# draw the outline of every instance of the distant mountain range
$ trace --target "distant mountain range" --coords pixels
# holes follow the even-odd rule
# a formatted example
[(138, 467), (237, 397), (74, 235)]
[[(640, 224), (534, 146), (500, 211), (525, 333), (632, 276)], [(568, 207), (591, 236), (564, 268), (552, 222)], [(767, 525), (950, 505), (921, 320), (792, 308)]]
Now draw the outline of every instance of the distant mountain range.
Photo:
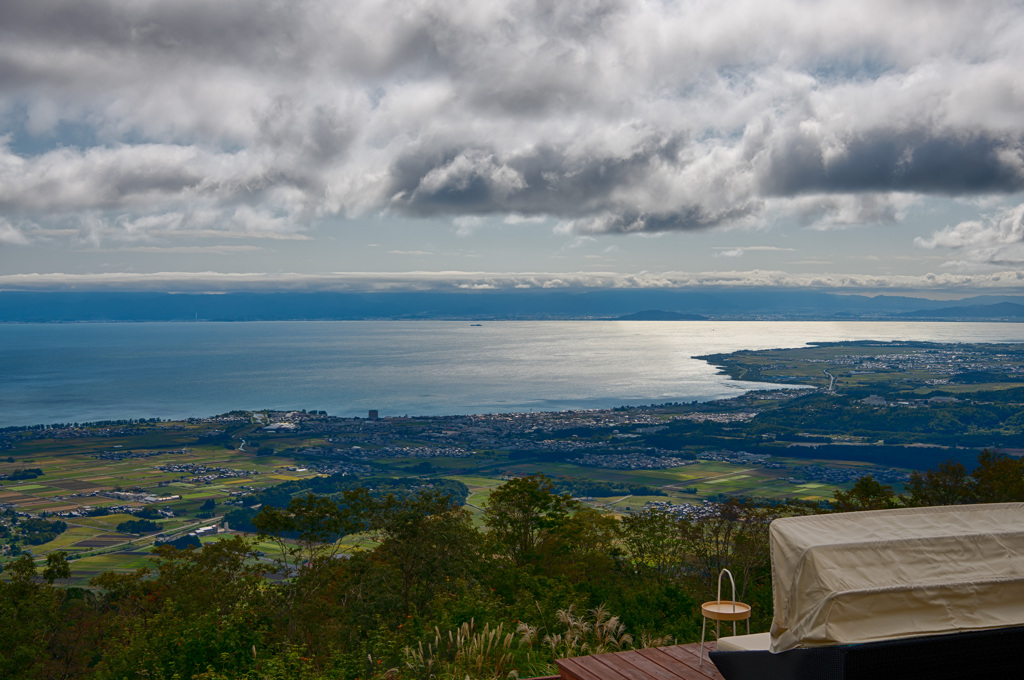
[(677, 321), (708, 320), (708, 317), (696, 314), (688, 314), (659, 310), (648, 310), (618, 317), (617, 320), (630, 321)]
[(968, 306), (945, 307), (931, 310), (918, 310), (901, 314), (905, 317), (920, 319), (982, 319), (1020, 321), (1024, 321), (1024, 304), (1012, 302), (1002, 302), (996, 304)]
[(0, 322), (246, 321), (271, 320), (436, 319), (562, 319), (733, 320), (768, 319), (819, 320), (968, 320), (1024, 321), (1024, 296), (979, 296), (951, 302), (904, 296), (875, 296), (769, 289), (641, 289), (621, 290), (601, 290), (356, 293), (312, 292), (189, 294), (146, 292), (46, 292), (0, 291)]

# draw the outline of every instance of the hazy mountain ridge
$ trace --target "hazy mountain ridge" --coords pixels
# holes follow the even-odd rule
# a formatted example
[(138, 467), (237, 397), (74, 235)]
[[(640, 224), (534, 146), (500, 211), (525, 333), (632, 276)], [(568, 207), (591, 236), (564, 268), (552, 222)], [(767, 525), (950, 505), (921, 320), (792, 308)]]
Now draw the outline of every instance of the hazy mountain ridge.
[(360, 293), (311, 292), (195, 294), (152, 292), (0, 292), (0, 322), (248, 321), (273, 320), (446, 319), (616, 319), (654, 309), (663, 314), (726, 320), (760, 319), (827, 320), (937, 318), (1003, 319), (1024, 317), (1024, 296), (980, 296), (959, 300), (954, 307), (947, 301), (900, 296), (843, 295), (816, 291), (674, 289), (670, 290), (610, 290)]
[(981, 319), (1014, 319), (1024, 320), (1024, 304), (1013, 302), (1001, 302), (996, 304), (969, 306), (962, 306), (946, 307), (930, 310), (920, 310), (904, 313), (903, 316), (917, 318), (958, 318)]
[(691, 321), (695, 320), (702, 321), (709, 320), (703, 315), (674, 312), (659, 310), (646, 310), (643, 311), (618, 317), (617, 320), (628, 321)]

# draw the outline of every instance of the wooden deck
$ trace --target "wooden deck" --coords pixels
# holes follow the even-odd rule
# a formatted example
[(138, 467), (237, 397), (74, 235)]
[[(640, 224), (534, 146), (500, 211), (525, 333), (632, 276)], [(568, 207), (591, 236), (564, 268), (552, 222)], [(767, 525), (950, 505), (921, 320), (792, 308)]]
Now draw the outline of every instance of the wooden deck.
[(687, 644), (563, 659), (555, 661), (562, 680), (724, 680), (707, 656), (707, 651), (715, 649), (714, 643), (706, 644), (702, 668), (699, 662), (700, 643)]

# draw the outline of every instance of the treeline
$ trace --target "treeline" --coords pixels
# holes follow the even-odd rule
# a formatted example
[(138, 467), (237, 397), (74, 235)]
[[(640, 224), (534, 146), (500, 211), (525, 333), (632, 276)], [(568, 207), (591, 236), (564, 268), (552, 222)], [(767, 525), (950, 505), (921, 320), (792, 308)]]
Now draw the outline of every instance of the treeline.
[(376, 477), (358, 478), (341, 473), (328, 476), (289, 481), (263, 489), (255, 494), (241, 498), (244, 506), (225, 513), (224, 520), (231, 529), (238, 531), (256, 532), (253, 520), (257, 513), (253, 506), (285, 508), (298, 496), (308, 494), (323, 496), (335, 496), (356, 488), (365, 488), (373, 496), (395, 495), (400, 497), (425, 490), (431, 490), (450, 498), (455, 505), (464, 505), (469, 494), (469, 488), (461, 481), (444, 478), (425, 480), (418, 478), (398, 478)]
[(142, 534), (153, 533), (161, 529), (161, 525), (149, 519), (139, 519), (137, 520), (127, 520), (118, 524), (116, 530), (121, 533), (130, 534)]
[(1024, 415), (1018, 405), (1006, 402), (978, 403), (965, 401), (916, 407), (897, 406), (886, 408), (877, 408), (861, 405), (849, 397), (826, 398), (822, 394), (795, 398), (785, 406), (759, 415), (747, 428), (752, 434), (775, 433), (791, 430), (831, 433), (840, 432), (857, 435), (874, 436), (898, 442), (926, 441), (936, 443), (962, 440), (965, 435), (981, 431), (990, 440), (1000, 438), (1004, 429), (1019, 437), (1020, 428), (1024, 425)]
[(359, 478), (341, 473), (328, 476), (295, 480), (272, 486), (244, 499), (246, 505), (263, 504), (278, 507), (286, 507), (296, 495), (310, 493), (322, 496), (337, 494), (359, 487), (367, 489), (371, 494), (377, 496), (391, 494), (402, 495), (429, 489), (436, 491), (445, 495), (458, 505), (464, 505), (470, 489), (461, 481), (446, 478), (426, 480), (414, 477), (408, 478), (370, 477)]
[(8, 475), (0, 475), (0, 479), (6, 478), (12, 480), (27, 480), (34, 479), (44, 474), (41, 468), (23, 468), (15, 470)]
[[(93, 578), (90, 590), (56, 587), (70, 573), (62, 554), (50, 555), (40, 575), (30, 557), (12, 562), (0, 586), (0, 634), (6, 646), (0, 665), (2, 678), (196, 678), (201, 680), (258, 679), (413, 680), (526, 677), (552, 674), (554, 658), (700, 639), (700, 602), (712, 598), (719, 569), (727, 566), (737, 578), (737, 597), (754, 605), (753, 631), (767, 630), (772, 612), (767, 531), (772, 518), (792, 514), (954, 502), (1024, 501), (1024, 464), (1016, 458), (985, 452), (972, 470), (954, 461), (915, 475), (903, 497), (867, 476), (848, 492), (837, 492), (833, 509), (795, 503), (767, 505), (729, 501), (707, 516), (693, 519), (649, 510), (617, 519), (580, 505), (542, 475), (514, 479), (492, 490), (480, 527), (449, 495), (428, 487), (395, 494), (356, 486), (324, 495), (299, 493), (284, 507), (265, 505), (252, 520), (259, 538), (232, 537), (184, 551), (160, 545), (150, 568), (127, 574), (111, 572)], [(334, 538), (359, 534), (365, 548), (345, 555)]]
[[(605, 446), (608, 453), (636, 452), (691, 457), (701, 449), (743, 451), (781, 456), (795, 455), (787, 443), (829, 442), (826, 438), (841, 433), (869, 442), (883, 441), (887, 449), (845, 449), (845, 459), (863, 454), (874, 455), (870, 462), (892, 466), (925, 469), (933, 467), (947, 455), (960, 456), (957, 452), (936, 454), (911, 447), (922, 443), (940, 447), (973, 449), (967, 454), (970, 460), (983, 448), (1017, 447), (1024, 425), (1024, 411), (1019, 407), (1024, 398), (1024, 389), (975, 393), (970, 400), (884, 407), (868, 406), (852, 396), (815, 393), (795, 397), (773, 409), (764, 410), (747, 422), (728, 422), (675, 420), (656, 432), (645, 432), (639, 427), (633, 434), (639, 435), (625, 442), (615, 437), (617, 428), (607, 426), (579, 427), (536, 436), (589, 442)], [(509, 454), (512, 459), (562, 460), (578, 456), (578, 452), (526, 446)], [(600, 456), (602, 447), (594, 447), (587, 452)], [(890, 402), (903, 396), (887, 395)], [(911, 395), (918, 402), (922, 395)], [(894, 456), (884, 461), (879, 456)]]
[(21, 518), (12, 509), (6, 509), (0, 515), (0, 539), (4, 539), (10, 547), (11, 553), (16, 556), (20, 554), (22, 549), (21, 544), (34, 545), (40, 545), (52, 541), (67, 529), (67, 524), (60, 520), (49, 520), (42, 518)]
[[(67, 564), (56, 554), (40, 579), (30, 558), (14, 562), (0, 588), (0, 631), (9, 652), (0, 657), (0, 677), (9, 678), (327, 678), (506, 678), (513, 669), (522, 677), (551, 674), (553, 658), (698, 639), (700, 626), (699, 603), (711, 591), (716, 570), (727, 562), (738, 576), (743, 596), (759, 604), (754, 627), (765, 628), (771, 610), (765, 536), (767, 521), (781, 510), (738, 505), (724, 507), (721, 516), (690, 524), (661, 513), (639, 514), (622, 523), (555, 492), (551, 479), (531, 477), (512, 480), (493, 491), (480, 528), (449, 496), (434, 489), (381, 495), (359, 486), (329, 496), (299, 495), (284, 508), (264, 506), (253, 520), (267, 554), (257, 553), (256, 538), (233, 537), (183, 551), (164, 545), (155, 549), (153, 567), (128, 574), (111, 572), (93, 578), (90, 590), (57, 587)], [(369, 541), (368, 548), (344, 556), (330, 539), (356, 532)]]
[(7, 426), (0, 428), (0, 433), (12, 432), (23, 432), (37, 430), (57, 429), (80, 428), (93, 428), (114, 427), (138, 424), (152, 424), (164, 422), (161, 418), (157, 417), (148, 418), (105, 420), (85, 422), (75, 422), (11, 426)]
[(666, 492), (656, 487), (622, 482), (591, 480), (580, 478), (558, 477), (552, 479), (554, 493), (567, 494), (574, 497), (605, 497), (618, 495), (667, 496)]

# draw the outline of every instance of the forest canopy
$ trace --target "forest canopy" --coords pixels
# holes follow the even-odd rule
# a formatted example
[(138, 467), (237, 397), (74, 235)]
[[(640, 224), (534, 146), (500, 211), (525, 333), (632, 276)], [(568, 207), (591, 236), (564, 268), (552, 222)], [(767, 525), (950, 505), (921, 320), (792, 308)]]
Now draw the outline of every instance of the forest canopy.
[[(63, 553), (50, 553), (42, 570), (28, 554), (9, 564), (0, 586), (0, 632), (5, 642), (0, 678), (170, 678), (229, 679), (506, 678), (551, 675), (555, 658), (700, 639), (699, 603), (713, 595), (717, 574), (725, 566), (736, 576), (738, 597), (754, 605), (752, 631), (767, 630), (772, 612), (767, 530), (771, 519), (785, 515), (955, 503), (1024, 501), (1024, 463), (1019, 459), (985, 451), (971, 470), (955, 460), (913, 476), (903, 496), (867, 475), (829, 504), (726, 502), (703, 514), (680, 515), (648, 509), (618, 519), (582, 505), (546, 476), (514, 478), (493, 490), (479, 526), (475, 525), (456, 486), (409, 484), (386, 488), (325, 482), (289, 486), (285, 504), (266, 503), (251, 516), (253, 535), (238, 535), (179, 550), (169, 543), (155, 548), (151, 566), (129, 573), (109, 571), (94, 578), (89, 589), (60, 587), (73, 568)], [(344, 553), (338, 540), (355, 534), (367, 540), (366, 549)], [(280, 488), (268, 498), (285, 497)]]

